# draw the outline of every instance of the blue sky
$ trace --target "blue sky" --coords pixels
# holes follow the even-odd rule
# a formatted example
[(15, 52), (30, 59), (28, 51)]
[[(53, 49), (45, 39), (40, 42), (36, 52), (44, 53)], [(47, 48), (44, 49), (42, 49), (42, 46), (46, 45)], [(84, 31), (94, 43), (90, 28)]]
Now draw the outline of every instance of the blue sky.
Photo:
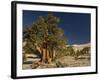
[[(91, 28), (91, 21), (90, 23), (91, 19), (91, 15), (90, 14), (82, 13), (69, 13), (65, 12), (67, 13), (59, 12), (52, 12), (53, 15), (59, 18), (60, 18), (60, 22), (58, 23), (59, 27), (63, 29), (64, 30), (64, 34), (67, 39), (69, 45), (70, 44), (81, 44), (88, 43), (90, 42), (90, 38), (91, 34), (90, 35), (91, 30), (90, 32)], [(46, 16), (51, 12), (37, 11), (28, 11), (24, 10), (23, 13), (23, 28), (26, 28), (27, 25), (31, 25), (33, 21), (34, 22), (37, 18), (38, 19), (39, 16)]]

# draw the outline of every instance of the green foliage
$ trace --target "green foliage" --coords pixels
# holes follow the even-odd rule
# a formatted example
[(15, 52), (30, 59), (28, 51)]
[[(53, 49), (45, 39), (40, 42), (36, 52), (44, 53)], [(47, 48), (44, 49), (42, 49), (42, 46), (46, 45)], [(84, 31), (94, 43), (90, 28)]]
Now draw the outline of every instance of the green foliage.
[(74, 56), (75, 54), (75, 52), (72, 46), (68, 46), (70, 47), (67, 47), (67, 54), (71, 56)]
[[(65, 51), (61, 48), (66, 45), (66, 41), (64, 36), (64, 32), (57, 24), (60, 20), (60, 19), (51, 14), (47, 14), (49, 15), (42, 17), (44, 16), (41, 16), (35, 21), (30, 25), (32, 26), (30, 26), (24, 30), (23, 35), (23, 41), (27, 42), (27, 45), (25, 46), (24, 47), (25, 52), (29, 53), (33, 53), (31, 52), (35, 53), (36, 51), (36, 46), (40, 47), (42, 48), (48, 46), (46, 47), (50, 50), (54, 50), (58, 53), (62, 53), (61, 54)], [(58, 49), (60, 50), (57, 50)]]
[(79, 56), (81, 53), (81, 51), (77, 50), (76, 55), (77, 56)]
[(90, 53), (90, 47), (85, 47), (79, 52), (83, 55), (89, 55)]
[(62, 48), (58, 48), (60, 49), (57, 49), (56, 53), (55, 60), (64, 56), (67, 56), (67, 49)]
[[(75, 56), (75, 60), (79, 59), (78, 58), (78, 56), (89, 55), (90, 56), (90, 47), (84, 47), (83, 49), (79, 51), (78, 49)], [(86, 57), (82, 57), (80, 58), (84, 58)], [(89, 57), (89, 58), (90, 58), (91, 57)]]

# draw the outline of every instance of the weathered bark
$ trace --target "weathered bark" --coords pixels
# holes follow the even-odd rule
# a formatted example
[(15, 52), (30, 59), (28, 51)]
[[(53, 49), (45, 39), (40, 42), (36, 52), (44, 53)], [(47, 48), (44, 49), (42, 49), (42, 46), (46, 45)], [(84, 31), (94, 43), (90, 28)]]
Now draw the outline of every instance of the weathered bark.
[(46, 61), (46, 49), (43, 48), (42, 58), (42, 62), (45, 63)]
[(52, 62), (53, 61), (55, 56), (55, 51), (52, 47), (50, 55), (51, 57)]
[(52, 50), (49, 50), (49, 55), (51, 59), (52, 62)]
[(41, 58), (40, 62), (45, 63), (51, 63), (54, 59), (55, 55), (55, 51), (52, 49), (53, 50), (48, 50), (47, 48), (47, 44), (45, 48), (41, 48), (37, 46), (36, 47), (39, 52), (41, 56)]
[[(47, 43), (43, 43), (45, 44), (41, 47), (37, 46), (37, 44), (35, 44), (36, 46), (36, 48), (39, 52), (41, 56), (41, 58), (40, 62), (45, 63), (51, 63), (49, 52), (49, 49), (48, 51), (47, 46), (48, 48)], [(42, 47), (43, 47), (43, 48), (42, 49)]]
[(36, 46), (36, 48), (39, 52), (41, 55), (42, 51), (41, 48), (38, 46)]
[(42, 47), (40, 47), (36, 45), (36, 48), (39, 52), (41, 56), (41, 58), (40, 62), (45, 63), (51, 63), (53, 59), (54, 54), (53, 50), (49, 51), (51, 50), (48, 50), (47, 46), (48, 48), (48, 46), (46, 42), (45, 42)]
[(42, 56), (42, 60), (40, 60), (44, 63), (51, 63), (51, 60), (49, 51), (46, 46), (45, 48), (43, 48)]
[(43, 48), (39, 49), (41, 50), (40, 53), (41, 51), (40, 56), (41, 54), (41, 58), (40, 62), (44, 61), (42, 60), (43, 58), (42, 59), (43, 55)]
[(53, 48), (51, 51), (51, 59), (53, 62)]
[(48, 49), (46, 55), (47, 63), (51, 63), (51, 59), (50, 56), (49, 51)]
[(54, 60), (55, 56), (55, 50), (53, 48), (52, 58), (52, 62)]

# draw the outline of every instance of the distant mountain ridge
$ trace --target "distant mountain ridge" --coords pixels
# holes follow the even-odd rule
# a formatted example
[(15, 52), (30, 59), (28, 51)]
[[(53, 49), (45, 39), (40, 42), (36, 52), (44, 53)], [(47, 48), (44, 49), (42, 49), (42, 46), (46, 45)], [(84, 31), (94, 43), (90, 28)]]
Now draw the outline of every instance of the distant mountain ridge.
[(90, 43), (86, 43), (84, 44), (79, 44), (67, 45), (67, 47), (70, 46), (72, 46), (75, 51), (80, 50), (81, 50), (85, 47), (90, 47), (92, 45)]

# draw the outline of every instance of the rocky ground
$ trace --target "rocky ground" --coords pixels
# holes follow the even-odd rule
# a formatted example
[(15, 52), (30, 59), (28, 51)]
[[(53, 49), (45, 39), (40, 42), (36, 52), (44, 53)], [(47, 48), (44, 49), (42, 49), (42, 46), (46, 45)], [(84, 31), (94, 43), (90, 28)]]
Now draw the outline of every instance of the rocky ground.
[(75, 59), (74, 57), (70, 56), (66, 56), (62, 57), (58, 59), (55, 59), (57, 60), (50, 64), (40, 63), (36, 63), (41, 59), (34, 59), (36, 60), (32, 59), (34, 60), (30, 59), (30, 61), (28, 58), (28, 61), (24, 62), (23, 67), (24, 71), (26, 69), (38, 69), (49, 68), (53, 68), (66, 67), (77, 67), (90, 66), (91, 64), (90, 59), (86, 58), (80, 58), (76, 60)]

